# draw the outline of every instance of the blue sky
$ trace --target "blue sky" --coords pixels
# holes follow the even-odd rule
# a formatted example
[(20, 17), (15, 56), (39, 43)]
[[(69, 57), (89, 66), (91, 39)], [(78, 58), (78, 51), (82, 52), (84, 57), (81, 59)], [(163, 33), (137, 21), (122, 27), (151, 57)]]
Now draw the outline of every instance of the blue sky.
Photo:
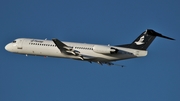
[[(180, 2), (177, 0), (135, 0), (137, 1), (129, 0), (124, 1), (116, 0), (50, 0), (32, 0), (28, 1), (22, 0), (0, 0), (0, 45), (1, 47), (0, 52), (1, 56), (0, 61), (0, 101), (122, 101), (180, 101), (180, 45), (179, 36), (180, 17), (179, 6)], [(125, 68), (104, 66), (95, 63), (91, 64), (87, 62), (78, 61), (74, 60), (57, 58), (47, 58), (14, 54), (5, 51), (4, 46), (15, 39), (21, 37), (47, 39), (57, 38), (63, 41), (68, 41), (88, 43), (107, 44), (113, 45), (130, 43), (147, 28), (153, 29), (165, 35), (175, 38), (175, 42), (160, 38), (157, 38), (148, 49), (149, 53), (147, 57), (142, 58), (119, 61), (116, 63), (125, 65)]]

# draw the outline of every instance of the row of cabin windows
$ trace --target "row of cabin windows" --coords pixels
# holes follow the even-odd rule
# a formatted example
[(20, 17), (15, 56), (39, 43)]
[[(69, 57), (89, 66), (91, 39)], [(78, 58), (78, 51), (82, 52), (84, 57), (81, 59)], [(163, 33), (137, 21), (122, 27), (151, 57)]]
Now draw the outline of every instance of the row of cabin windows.
[[(35, 43), (28, 43), (31, 45), (36, 45), (45, 46), (49, 46), (56, 47), (56, 45), (51, 44), (47, 44)], [(75, 47), (75, 49), (80, 49), (93, 50), (93, 48), (81, 47)]]
[(52, 44), (47, 44), (35, 43), (28, 43), (31, 45), (36, 45), (45, 46), (49, 46), (56, 47), (56, 45)]
[(83, 47), (75, 47), (75, 49), (84, 49), (89, 50), (93, 50), (93, 48)]

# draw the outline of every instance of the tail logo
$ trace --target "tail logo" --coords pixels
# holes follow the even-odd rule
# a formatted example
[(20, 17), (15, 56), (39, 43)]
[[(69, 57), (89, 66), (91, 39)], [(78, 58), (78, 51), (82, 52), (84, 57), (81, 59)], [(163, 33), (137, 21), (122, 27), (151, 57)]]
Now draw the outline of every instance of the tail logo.
[(141, 45), (145, 43), (143, 42), (145, 37), (143, 36), (138, 40), (140, 41), (135, 41), (136, 45)]

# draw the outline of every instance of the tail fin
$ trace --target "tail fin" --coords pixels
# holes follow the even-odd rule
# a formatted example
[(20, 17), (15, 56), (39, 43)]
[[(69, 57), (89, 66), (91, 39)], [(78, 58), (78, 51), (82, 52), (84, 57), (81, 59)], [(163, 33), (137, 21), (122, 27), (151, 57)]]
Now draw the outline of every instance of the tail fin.
[(163, 36), (163, 35), (159, 33), (154, 31), (155, 30), (149, 29), (148, 29), (145, 31), (137, 38), (130, 44), (124, 45), (119, 45), (119, 47), (124, 47), (131, 48), (135, 49), (146, 50), (152, 42), (156, 37), (156, 36), (172, 40), (173, 40), (175, 39), (165, 36)]

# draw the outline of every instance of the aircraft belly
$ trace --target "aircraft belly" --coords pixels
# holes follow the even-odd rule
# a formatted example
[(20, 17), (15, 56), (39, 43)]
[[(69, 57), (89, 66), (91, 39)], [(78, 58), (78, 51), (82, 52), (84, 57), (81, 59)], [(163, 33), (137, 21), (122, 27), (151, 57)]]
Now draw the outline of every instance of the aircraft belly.
[(129, 54), (110, 54), (108, 55), (102, 54), (91, 52), (89, 53), (85, 53), (83, 54), (90, 55), (91, 55), (92, 59), (89, 60), (98, 61), (102, 61), (106, 62), (111, 61), (121, 60), (131, 58), (135, 58), (136, 56)]

